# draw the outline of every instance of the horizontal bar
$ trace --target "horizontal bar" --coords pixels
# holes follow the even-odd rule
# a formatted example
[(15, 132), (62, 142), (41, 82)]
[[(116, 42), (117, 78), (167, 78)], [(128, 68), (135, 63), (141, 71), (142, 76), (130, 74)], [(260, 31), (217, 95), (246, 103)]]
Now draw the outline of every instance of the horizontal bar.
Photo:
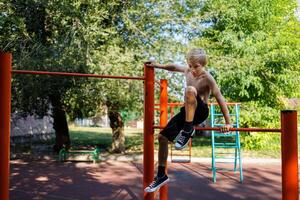
[(233, 148), (237, 148), (237, 146), (216, 146), (213, 148), (222, 148), (226, 149)]
[[(251, 132), (281, 132), (281, 129), (275, 129), (259, 128), (230, 128), (230, 131), (234, 131)], [(208, 131), (220, 131), (220, 128), (216, 127), (195, 127), (195, 130)], [(159, 126), (153, 126), (154, 129), (162, 129), (165, 127)], [(224, 134), (226, 135), (225, 132)]]
[[(172, 102), (167, 104), (169, 105), (167, 106), (174, 107), (178, 106), (182, 106), (185, 104), (182, 102)], [(234, 105), (239, 105), (242, 103), (229, 102), (227, 103), (225, 104), (227, 105), (231, 105), (229, 106)], [(210, 103), (212, 102), (208, 103), (208, 105), (218, 105), (218, 103)], [(158, 105), (160, 104), (156, 104), (154, 105)]]
[(216, 143), (218, 142), (213, 143), (216, 145), (236, 145), (236, 143), (225, 142), (221, 143), (223, 142)]
[(190, 154), (176, 154), (172, 153), (172, 156), (190, 156)]
[[(218, 113), (216, 114), (212, 114), (215, 116), (223, 116), (223, 114), (219, 113), (221, 114)], [(236, 116), (236, 114), (229, 114), (229, 116)]]
[(124, 76), (103, 75), (95, 74), (93, 74), (78, 73), (62, 72), (58, 72), (40, 71), (20, 70), (12, 70), (11, 72), (15, 74), (25, 74), (40, 75), (44, 75), (61, 76), (67, 76), (84, 77), (102, 78), (115, 79), (120, 79), (137, 80), (145, 80), (145, 78), (143, 77)]
[(172, 103), (168, 103), (168, 106), (173, 107), (179, 106), (183, 106), (185, 104), (181, 102), (174, 102)]
[[(225, 124), (214, 123), (214, 126), (217, 127), (221, 127), (225, 125)], [(236, 124), (231, 124), (231, 126), (236, 126)]]
[(237, 136), (239, 134), (237, 133), (236, 132), (236, 131), (233, 133), (226, 134), (226, 135), (218, 131), (217, 130), (214, 134), (215, 137), (232, 137), (232, 138)]

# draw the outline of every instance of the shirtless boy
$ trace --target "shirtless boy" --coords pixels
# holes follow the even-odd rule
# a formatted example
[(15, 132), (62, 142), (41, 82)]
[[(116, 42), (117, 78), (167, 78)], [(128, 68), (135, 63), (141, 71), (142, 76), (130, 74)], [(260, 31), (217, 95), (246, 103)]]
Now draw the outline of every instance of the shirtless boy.
[(160, 64), (152, 62), (148, 62), (145, 64), (149, 67), (164, 69), (169, 71), (185, 73), (186, 81), (186, 87), (185, 92), (184, 107), (181, 108), (179, 113), (174, 116), (168, 123), (166, 127), (162, 130), (158, 136), (159, 143), (158, 160), (158, 166), (157, 175), (149, 186), (145, 188), (145, 192), (154, 192), (167, 183), (169, 179), (165, 172), (165, 168), (168, 155), (168, 141), (175, 142), (175, 148), (179, 150), (185, 148), (191, 138), (195, 133), (194, 125), (197, 125), (206, 120), (209, 114), (208, 104), (207, 103), (211, 93), (216, 98), (225, 119), (226, 125), (220, 128), (220, 132), (228, 132), (231, 127), (230, 119), (228, 109), (225, 101), (216, 82), (209, 72), (204, 69), (207, 63), (207, 57), (205, 51), (200, 48), (196, 48), (189, 51), (187, 55), (187, 61), (188, 67), (180, 66), (176, 64)]

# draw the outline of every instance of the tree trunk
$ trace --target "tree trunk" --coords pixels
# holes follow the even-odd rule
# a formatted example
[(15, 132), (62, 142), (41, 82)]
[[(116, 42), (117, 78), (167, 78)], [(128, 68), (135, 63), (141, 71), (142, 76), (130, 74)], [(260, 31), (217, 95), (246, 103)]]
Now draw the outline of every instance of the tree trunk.
[(125, 151), (125, 139), (124, 124), (121, 116), (118, 112), (112, 111), (108, 114), (110, 121), (110, 126), (112, 129), (112, 152), (117, 153), (124, 153)]
[(63, 147), (69, 148), (70, 146), (70, 139), (68, 125), (66, 115), (66, 113), (58, 97), (53, 97), (52, 99), (51, 97), (52, 109), (52, 116), (54, 120), (53, 125), (53, 127), (55, 131), (55, 136), (56, 136), (55, 140), (55, 144), (53, 147), (54, 152), (58, 153)]

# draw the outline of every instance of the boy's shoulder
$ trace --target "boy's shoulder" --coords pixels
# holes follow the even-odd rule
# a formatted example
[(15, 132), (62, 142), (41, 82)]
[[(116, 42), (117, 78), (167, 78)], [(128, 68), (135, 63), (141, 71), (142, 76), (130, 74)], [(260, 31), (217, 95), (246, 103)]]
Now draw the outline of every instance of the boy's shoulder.
[(209, 70), (205, 70), (205, 74), (207, 78), (215, 80), (214, 79), (214, 77), (212, 75)]
[(212, 85), (216, 84), (216, 81), (212, 74), (211, 74), (209, 70), (205, 70), (206, 77), (208, 81), (209, 84), (214, 84)]

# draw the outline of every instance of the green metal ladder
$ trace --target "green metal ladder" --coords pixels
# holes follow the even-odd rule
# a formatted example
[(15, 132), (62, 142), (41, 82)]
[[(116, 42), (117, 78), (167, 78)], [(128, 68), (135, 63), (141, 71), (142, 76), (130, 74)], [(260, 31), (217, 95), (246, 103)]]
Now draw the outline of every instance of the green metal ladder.
[[(239, 171), (239, 176), (240, 182), (243, 182), (243, 174), (242, 161), (240, 139), (240, 135), (238, 131), (231, 132), (228, 134), (224, 134), (217, 131), (212, 131), (211, 135), (212, 149), (212, 168), (213, 182), (216, 182), (216, 171), (232, 171), (236, 172)], [(217, 104), (212, 103), (210, 106), (210, 117), (211, 127), (219, 127), (224, 126), (224, 119), (223, 115), (220, 111), (220, 107), (217, 107)], [(239, 127), (240, 103), (235, 103), (233, 104), (227, 104), (230, 114), (231, 121), (233, 121), (232, 126), (237, 128)], [(223, 165), (228, 164), (233, 164), (233, 169), (228, 167), (224, 168), (218, 168), (216, 163), (220, 164), (223, 163)]]

